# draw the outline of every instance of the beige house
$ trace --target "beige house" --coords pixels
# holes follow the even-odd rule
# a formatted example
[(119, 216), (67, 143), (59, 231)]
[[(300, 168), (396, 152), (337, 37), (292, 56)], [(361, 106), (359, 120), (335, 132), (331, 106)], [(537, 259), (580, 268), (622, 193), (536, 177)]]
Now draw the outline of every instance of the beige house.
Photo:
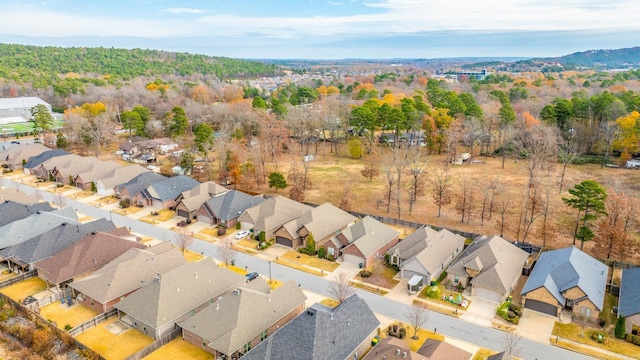
[(447, 275), (451, 284), (461, 284), (464, 288), (471, 286), (471, 295), (480, 297), (497, 302), (502, 302), (513, 290), (522, 273), (523, 268), (530, 254), (498, 236), (493, 236), (480, 236), (473, 241), (448, 268)]
[(30, 169), (30, 173), (37, 176), (38, 178), (46, 180), (55, 180), (54, 172), (58, 168), (63, 168), (69, 166), (71, 163), (80, 161), (83, 159), (81, 156), (73, 154), (66, 154), (68, 155), (63, 155), (52, 157), (46, 160), (39, 164), (35, 167)]
[(254, 234), (258, 235), (261, 231), (265, 233), (265, 239), (269, 240), (275, 237), (276, 243), (288, 246), (292, 246), (290, 240), (282, 237), (276, 237), (276, 231), (284, 225), (304, 215), (312, 208), (309, 206), (282, 196), (276, 196), (267, 199), (263, 202), (253, 207), (247, 209), (239, 218), (243, 229), (253, 228)]
[(591, 319), (596, 320), (603, 308), (608, 271), (608, 267), (575, 247), (571, 247), (545, 252), (541, 254), (527, 281), (522, 290), (523, 303), (525, 308), (556, 316), (564, 309), (571, 311), (576, 315)]
[(377, 259), (382, 259), (389, 249), (398, 243), (400, 233), (394, 229), (369, 216), (367, 216), (346, 228), (342, 233), (332, 238), (331, 241), (326, 243), (327, 249), (327, 253), (337, 258), (341, 257), (343, 261), (364, 267), (368, 267)]
[(188, 263), (158, 276), (133, 293), (113, 306), (118, 309), (121, 320), (152, 338), (157, 339), (171, 331), (178, 324), (189, 318), (238, 287), (245, 281), (245, 277), (233, 271), (218, 267), (213, 259), (206, 258), (197, 262)]
[(214, 358), (238, 358), (249, 351), (290, 321), (303, 311), (306, 298), (301, 288), (291, 280), (273, 291), (267, 282), (259, 278), (237, 288), (232, 292), (220, 298), (201, 311), (179, 324), (182, 330), (184, 340), (214, 355)]
[(427, 226), (423, 226), (391, 248), (388, 253), (390, 263), (396, 265), (400, 268), (400, 272), (401, 278), (410, 279), (414, 276), (419, 276), (423, 278), (422, 284), (429, 284), (431, 280), (435, 280), (464, 249), (465, 238), (461, 236), (444, 229), (437, 231)]
[(186, 260), (180, 251), (167, 241), (149, 248), (129, 250), (92, 274), (81, 279), (77, 279), (69, 285), (77, 296), (79, 302), (101, 313), (111, 309), (117, 302), (146, 284), (153, 282), (158, 275), (174, 269), (185, 264)]
[(198, 218), (197, 213), (198, 209), (208, 200), (212, 198), (228, 192), (228, 189), (212, 181), (208, 181), (197, 186), (189, 190), (182, 192), (180, 196), (176, 200), (177, 204), (176, 207), (177, 215), (186, 218), (194, 220)]
[(25, 163), (32, 157), (37, 156), (46, 151), (52, 150), (47, 147), (40, 144), (27, 144), (23, 145), (14, 145), (4, 150), (0, 151), (0, 160), (3, 165), (7, 165), (10, 170), (15, 171), (23, 169), (23, 162)]
[(95, 180), (97, 191), (97, 193), (103, 196), (107, 196), (114, 195), (116, 185), (125, 183), (138, 176), (143, 173), (149, 172), (149, 170), (139, 165), (133, 165), (129, 166), (119, 166), (101, 176)]
[[(101, 178), (112, 172), (114, 170), (122, 167), (123, 166), (113, 161), (103, 161), (96, 159), (92, 164), (81, 172), (76, 175), (74, 180), (77, 187), (84, 190), (91, 190), (92, 184), (97, 182)], [(89, 158), (92, 160), (94, 158)]]
[(312, 208), (301, 216), (295, 219), (290, 221), (277, 230), (275, 234), (278, 243), (294, 248), (306, 245), (306, 239), (312, 234), (316, 244), (316, 248), (326, 248), (325, 244), (329, 242), (331, 238), (339, 234), (350, 225), (354, 223), (358, 218), (336, 207), (329, 203), (325, 203), (317, 207)]

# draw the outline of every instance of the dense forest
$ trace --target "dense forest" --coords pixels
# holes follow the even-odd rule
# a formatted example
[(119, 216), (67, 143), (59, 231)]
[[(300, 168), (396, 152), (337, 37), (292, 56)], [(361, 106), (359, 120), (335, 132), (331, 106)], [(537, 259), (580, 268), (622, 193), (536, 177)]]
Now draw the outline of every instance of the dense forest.
[(135, 49), (95, 48), (73, 47), (69, 48), (28, 46), (11, 44), (0, 44), (0, 77), (20, 82), (32, 82), (37, 86), (44, 87), (53, 85), (58, 80), (57, 76), (72, 73), (87, 75), (93, 78), (98, 77), (97, 82), (107, 81), (111, 78), (127, 80), (140, 76), (161, 76), (170, 75), (185, 76), (197, 74), (214, 75), (219, 79), (240, 78), (249, 78), (261, 76), (272, 76), (278, 73), (277, 65), (230, 58), (152, 50)]

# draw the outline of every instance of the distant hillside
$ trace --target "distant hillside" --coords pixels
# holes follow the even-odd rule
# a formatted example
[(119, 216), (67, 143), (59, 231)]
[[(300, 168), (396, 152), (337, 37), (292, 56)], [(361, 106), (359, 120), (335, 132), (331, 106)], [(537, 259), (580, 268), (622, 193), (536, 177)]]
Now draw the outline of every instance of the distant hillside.
[(547, 59), (542, 60), (555, 60), (562, 64), (569, 65), (573, 65), (581, 67), (600, 68), (612, 69), (615, 68), (621, 68), (638, 67), (640, 64), (640, 47), (632, 47), (634, 48), (629, 48), (609, 50), (591, 50), (582, 52), (578, 52), (557, 58)]
[(24, 81), (34, 80), (38, 77), (72, 73), (84, 75), (106, 75), (120, 79), (129, 79), (139, 76), (177, 75), (182, 76), (195, 74), (216, 75), (219, 79), (244, 78), (273, 75), (277, 73), (278, 69), (276, 65), (252, 61), (192, 54), (152, 50), (135, 49), (95, 48), (74, 47), (70, 48), (27, 46), (11, 44), (0, 44), (0, 77)]

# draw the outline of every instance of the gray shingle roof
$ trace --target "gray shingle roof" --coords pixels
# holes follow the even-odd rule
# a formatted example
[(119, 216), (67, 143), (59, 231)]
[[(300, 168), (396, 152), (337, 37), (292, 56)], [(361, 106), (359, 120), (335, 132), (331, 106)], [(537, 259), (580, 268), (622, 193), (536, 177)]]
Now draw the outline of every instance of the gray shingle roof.
[(481, 272), (471, 280), (472, 284), (499, 291), (503, 293), (509, 291), (511, 286), (522, 273), (522, 269), (528, 257), (528, 253), (498, 236), (481, 236), (475, 239), (448, 268), (447, 273), (467, 277), (466, 266), (478, 270), (477, 267), (481, 267)]
[(74, 278), (81, 275), (87, 274), (100, 268), (132, 248), (145, 249), (147, 246), (131, 239), (128, 231), (126, 227), (122, 227), (106, 232), (98, 232), (84, 237), (53, 256), (44, 260), (36, 262), (34, 265), (38, 270), (39, 276), (54, 284), (58, 284)]
[(42, 154), (42, 153), (50, 150), (49, 148), (43, 145), (39, 144), (26, 144), (22, 145), (11, 146), (10, 148), (0, 151), (0, 161), (4, 161), (11, 165), (16, 165), (21, 164), (23, 160), (26, 162), (32, 157)]
[(159, 281), (152, 281), (114, 306), (132, 317), (156, 328), (168, 323), (174, 322), (181, 316), (237, 286), (245, 280), (244, 276), (225, 268), (219, 268), (212, 259), (207, 258), (200, 261), (186, 264), (161, 275)]
[(19, 244), (0, 250), (0, 255), (6, 258), (13, 257), (19, 259), (28, 264), (32, 264), (38, 261), (51, 257), (91, 233), (100, 231), (105, 232), (115, 229), (115, 225), (111, 221), (104, 219), (97, 220), (83, 224), (74, 224), (64, 223), (52, 229)]
[(130, 196), (134, 196), (141, 192), (148, 186), (152, 183), (166, 179), (166, 177), (162, 175), (151, 172), (146, 172), (139, 175), (124, 183), (115, 186), (115, 191), (119, 192), (126, 189)]
[[(355, 222), (358, 218), (342, 210), (329, 203), (324, 203), (317, 207), (313, 208), (309, 211), (309, 219), (302, 225), (307, 229), (309, 233), (313, 234), (315, 240), (318, 241), (325, 238), (330, 235), (334, 235), (342, 229)], [(299, 226), (295, 231), (299, 230)]]
[(246, 210), (240, 217), (241, 221), (253, 224), (256, 231), (266, 231), (264, 232), (274, 231), (288, 222), (304, 215), (311, 207), (285, 197), (280, 196), (276, 196), (265, 200), (260, 204)]
[(189, 211), (193, 211), (197, 210), (201, 206), (208, 200), (213, 197), (216, 197), (228, 192), (228, 189), (212, 181), (207, 181), (209, 182), (202, 183), (195, 187), (189, 190), (182, 193), (182, 197), (181, 204), (186, 207)]
[(599, 310), (603, 309), (604, 296), (608, 271), (608, 267), (575, 247), (571, 246), (566, 248), (542, 253), (522, 290), (522, 295), (544, 286), (563, 306), (566, 302), (562, 292), (577, 286), (584, 292)]
[(117, 185), (123, 183), (123, 181), (128, 181), (143, 173), (149, 172), (149, 170), (137, 164), (126, 166), (119, 166), (98, 178), (97, 182), (107, 189), (113, 189)]
[(626, 317), (640, 313), (640, 268), (631, 268), (629, 269), (623, 269), (621, 279), (619, 298), (619, 305), (618, 314)]
[(291, 280), (275, 290), (271, 290), (264, 280), (256, 279), (248, 284), (252, 285), (259, 282), (267, 285), (265, 291), (258, 291), (241, 286), (237, 291), (231, 292), (185, 321), (178, 325), (184, 329), (202, 338), (208, 342), (207, 346), (217, 350), (227, 355), (231, 355), (245, 344), (258, 336), (265, 330), (272, 326), (286, 315), (305, 302), (306, 298), (301, 288)]
[(24, 166), (25, 169), (31, 169), (36, 167), (40, 165), (44, 162), (52, 158), (64, 155), (69, 155), (69, 153), (63, 150), (57, 149), (53, 150), (46, 151), (36, 156), (32, 156), (26, 163)]
[(23, 219), (17, 220), (0, 228), (0, 249), (15, 245), (44, 233), (64, 223), (68, 223), (73, 225), (78, 224), (77, 215), (72, 207), (68, 207), (62, 209), (46, 212), (39, 212)]
[(128, 294), (153, 281), (157, 274), (162, 274), (185, 264), (186, 261), (180, 250), (174, 247), (168, 242), (164, 242), (150, 248), (142, 249), (131, 249), (107, 264), (99, 270), (90, 275), (72, 283), (69, 286), (103, 304)]
[(44, 202), (46, 203), (23, 204), (13, 201), (8, 200), (0, 204), (0, 227), (4, 226), (13, 222), (17, 220), (25, 218), (36, 213), (40, 211), (43, 212), (54, 211), (54, 208), (49, 205), (51, 204)]
[(199, 185), (199, 182), (187, 176), (179, 175), (159, 181), (151, 183), (142, 193), (145, 198), (156, 199), (163, 201), (173, 200), (179, 197), (181, 193), (192, 189)]
[(212, 215), (219, 219), (227, 221), (238, 217), (247, 209), (260, 204), (266, 200), (260, 196), (252, 196), (240, 191), (232, 190), (231, 191), (209, 199), (203, 205), (208, 212), (213, 212)]
[(344, 359), (360, 345), (380, 324), (375, 315), (363, 300), (356, 293), (334, 309), (317, 304), (302, 313), (242, 357), (246, 360), (275, 360), (286, 359), (307, 360), (331, 360)]
[(407, 264), (415, 259), (419, 263), (431, 274), (435, 274), (442, 270), (444, 264), (452, 260), (457, 254), (456, 250), (462, 248), (465, 241), (464, 237), (453, 233), (445, 229), (438, 231), (433, 230), (429, 227), (422, 227), (390, 249), (389, 253), (391, 253), (402, 243), (409, 241), (406, 247), (398, 249), (400, 258), (404, 259), (403, 264)]
[(367, 216), (344, 230), (343, 233), (350, 243), (350, 246), (356, 246), (365, 257), (368, 257), (376, 252), (383, 246), (387, 244), (399, 236), (399, 232), (388, 226), (369, 216)]

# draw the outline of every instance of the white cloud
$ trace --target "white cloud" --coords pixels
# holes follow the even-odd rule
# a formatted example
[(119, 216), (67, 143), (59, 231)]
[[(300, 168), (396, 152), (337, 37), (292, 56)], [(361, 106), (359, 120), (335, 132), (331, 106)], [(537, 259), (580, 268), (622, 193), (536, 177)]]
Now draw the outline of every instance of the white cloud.
[(340, 6), (344, 5), (344, 3), (339, 1), (327, 1), (327, 4), (330, 5), (336, 6)]
[(206, 10), (191, 8), (169, 8), (164, 10), (164, 12), (167, 12), (175, 14), (189, 13), (194, 14), (199, 14), (207, 12)]

